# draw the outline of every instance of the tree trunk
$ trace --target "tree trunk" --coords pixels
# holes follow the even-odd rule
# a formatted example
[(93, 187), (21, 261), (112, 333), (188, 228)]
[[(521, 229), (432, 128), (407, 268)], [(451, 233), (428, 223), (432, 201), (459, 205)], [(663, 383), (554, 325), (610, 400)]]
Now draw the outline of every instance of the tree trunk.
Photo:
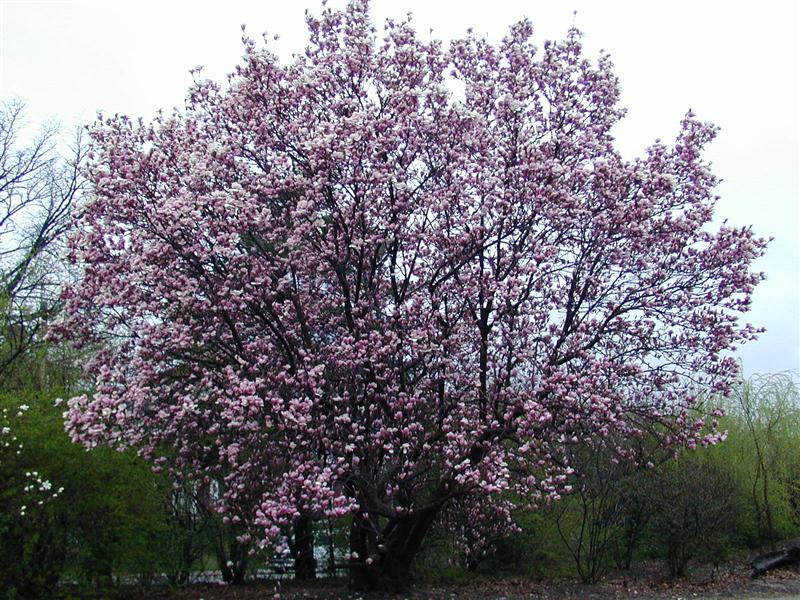
[(383, 539), (378, 539), (377, 528), (371, 526), (368, 518), (358, 516), (354, 517), (350, 538), (351, 552), (357, 554), (358, 558), (351, 571), (351, 578), (353, 586), (359, 589), (376, 589), (394, 591), (401, 590), (409, 584), (410, 569), (426, 535), (433, 524), (440, 508), (438, 505), (416, 513), (399, 518), (387, 526), (383, 532)]
[(332, 521), (329, 517), (327, 520), (327, 529), (328, 537), (327, 541), (328, 545), (328, 576), (332, 578), (336, 576), (336, 561), (335, 550), (334, 533)]
[(247, 566), (247, 554), (243, 547), (239, 544), (234, 533), (225, 526), (221, 526), (217, 536), (216, 545), (216, 552), (218, 563), (221, 573), (224, 582), (230, 585), (239, 585), (244, 583)]
[(316, 578), (316, 560), (314, 554), (314, 541), (313, 522), (307, 515), (301, 514), (296, 521), (294, 525), (294, 537), (292, 551), (294, 562), (294, 571), (295, 579), (300, 580), (307, 580)]

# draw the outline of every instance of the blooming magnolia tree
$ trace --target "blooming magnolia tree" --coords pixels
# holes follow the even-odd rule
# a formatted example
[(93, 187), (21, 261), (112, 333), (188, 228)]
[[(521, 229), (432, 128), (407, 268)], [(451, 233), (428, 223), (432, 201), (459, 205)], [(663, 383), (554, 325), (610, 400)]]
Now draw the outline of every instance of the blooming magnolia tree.
[(639, 160), (624, 160), (614, 148), (611, 130), (623, 115), (610, 59), (583, 60), (578, 31), (537, 50), (528, 21), (516, 24), (498, 47), (473, 35), (449, 47), (420, 40), (408, 23), (388, 22), (380, 36), (370, 24), (366, 2), (352, 2), (347, 9), (308, 19), (311, 44), (288, 66), (247, 38), (244, 59), (224, 88), (203, 80), (192, 86), (185, 110), (144, 125), (119, 116), (103, 120), (92, 130), (93, 150), (88, 175), (93, 189), (71, 238), (72, 258), (84, 269), (81, 282), (65, 291), (67, 314), (55, 333), (80, 345), (103, 345), (87, 368), (96, 390), (69, 401), (68, 430), (79, 443), (136, 447), (159, 466), (212, 487), (215, 509), (242, 527), (241, 541), (277, 545), (316, 518), (352, 514), (351, 557), (356, 579), (368, 584), (402, 581), (436, 516), (459, 504), (469, 507), (477, 532), (483, 515), (497, 528), (513, 497), (536, 503), (562, 492), (571, 469), (562, 450), (572, 444), (660, 432), (664, 444), (697, 444), (702, 423), (689, 421), (687, 410), (701, 392), (726, 390), (738, 373), (727, 351), (758, 333), (737, 320), (761, 276), (748, 269), (765, 245), (746, 228), (710, 228), (716, 181), (700, 154), (716, 130), (688, 113), (672, 146), (656, 143)]

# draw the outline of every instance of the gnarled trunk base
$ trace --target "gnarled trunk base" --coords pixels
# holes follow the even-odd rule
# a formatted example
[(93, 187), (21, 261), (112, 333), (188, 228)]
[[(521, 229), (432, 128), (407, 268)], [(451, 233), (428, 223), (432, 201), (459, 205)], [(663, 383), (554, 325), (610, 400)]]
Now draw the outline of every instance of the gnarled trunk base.
[(358, 517), (354, 518), (350, 536), (351, 551), (359, 556), (351, 571), (351, 583), (356, 589), (373, 590), (400, 591), (406, 588), (410, 582), (410, 569), (424, 539), (434, 522), (439, 510), (439, 505), (398, 519), (386, 527), (383, 532), (383, 538), (379, 538), (368, 519)]

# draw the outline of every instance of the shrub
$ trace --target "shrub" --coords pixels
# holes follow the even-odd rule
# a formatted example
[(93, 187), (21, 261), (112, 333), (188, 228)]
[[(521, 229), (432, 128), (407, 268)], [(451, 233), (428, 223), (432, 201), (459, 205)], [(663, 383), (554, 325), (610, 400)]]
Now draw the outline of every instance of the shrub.
[(652, 510), (652, 532), (672, 576), (677, 577), (684, 576), (690, 560), (694, 558), (710, 559), (714, 563), (726, 557), (732, 539), (736, 534), (741, 512), (740, 498), (734, 478), (716, 463), (703, 460), (700, 456), (686, 453), (677, 460), (663, 465), (648, 478), (648, 497)]

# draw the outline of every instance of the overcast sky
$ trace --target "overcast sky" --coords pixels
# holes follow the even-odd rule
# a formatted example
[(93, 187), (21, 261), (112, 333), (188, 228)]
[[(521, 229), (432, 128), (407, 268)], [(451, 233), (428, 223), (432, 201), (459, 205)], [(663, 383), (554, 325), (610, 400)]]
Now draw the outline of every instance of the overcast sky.
[[(412, 12), (417, 31), (446, 40), (463, 35), (469, 26), (497, 42), (512, 22), (527, 16), (534, 24), (537, 40), (560, 38), (573, 23), (584, 32), (587, 52), (594, 57), (601, 48), (611, 53), (622, 87), (622, 102), (630, 112), (615, 131), (622, 153), (633, 157), (655, 138), (674, 139), (681, 118), (689, 108), (722, 128), (708, 153), (715, 174), (723, 179), (716, 216), (737, 225), (752, 225), (759, 234), (776, 238), (756, 267), (769, 277), (758, 289), (749, 321), (769, 329), (758, 341), (743, 347), (740, 353), (746, 374), (800, 368), (800, 256), (798, 200), (798, 11), (796, 1), (704, 1), (492, 0), (473, 3), (437, 0), (372, 0), (375, 23)], [(156, 110), (182, 106), (192, 67), (203, 65), (205, 75), (221, 81), (241, 57), (241, 24), (255, 38), (265, 31), (280, 36), (270, 47), (286, 60), (306, 45), (305, 8), (319, 13), (320, 1), (165, 1), (0, 0), (0, 99), (23, 99), (31, 123), (54, 119), (66, 127), (93, 121), (97, 110), (151, 118)]]

